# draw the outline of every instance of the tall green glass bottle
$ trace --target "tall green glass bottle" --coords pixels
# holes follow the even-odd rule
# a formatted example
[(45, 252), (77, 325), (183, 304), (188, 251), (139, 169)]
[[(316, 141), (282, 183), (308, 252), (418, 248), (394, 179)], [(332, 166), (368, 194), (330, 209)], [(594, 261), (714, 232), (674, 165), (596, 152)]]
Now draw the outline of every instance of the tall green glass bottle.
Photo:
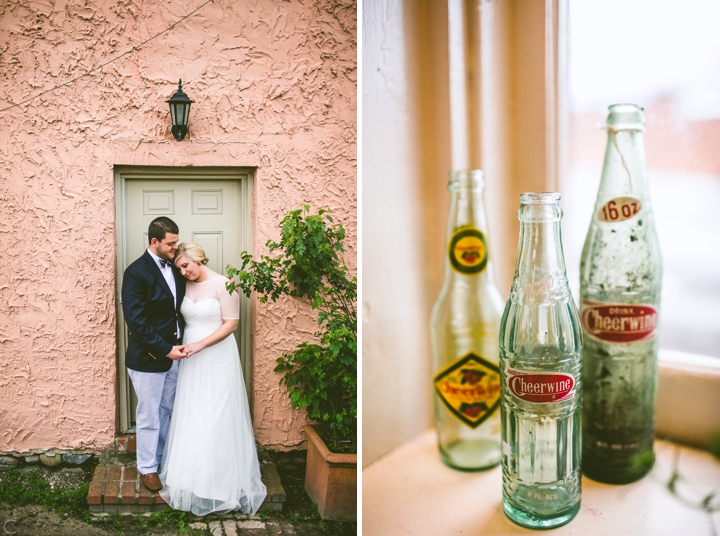
[(650, 202), (643, 136), (645, 125), (642, 108), (633, 104), (610, 105), (606, 127), (608, 135), (604, 164), (597, 199), (582, 254), (580, 277), (581, 318), (584, 336), (584, 391), (583, 470), (585, 475), (600, 482), (620, 484), (636, 481), (649, 472), (654, 462), (653, 448), (657, 373), (658, 327), (662, 270), (659, 246)]

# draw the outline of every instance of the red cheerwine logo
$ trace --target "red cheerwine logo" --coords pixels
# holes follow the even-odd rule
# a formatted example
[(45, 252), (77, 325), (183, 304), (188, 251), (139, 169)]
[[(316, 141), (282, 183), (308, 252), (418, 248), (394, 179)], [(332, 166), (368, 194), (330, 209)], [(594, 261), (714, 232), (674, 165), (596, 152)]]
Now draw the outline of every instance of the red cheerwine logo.
[(537, 372), (527, 373), (507, 368), (507, 385), (513, 395), (522, 400), (534, 403), (553, 403), (572, 399), (575, 394), (574, 390), (575, 382), (573, 375), (563, 373), (547, 373)]
[(653, 306), (633, 304), (601, 304), (588, 301), (583, 301), (581, 311), (581, 323), (586, 334), (604, 342), (619, 343), (627, 343), (648, 340), (654, 337), (658, 322), (658, 312)]

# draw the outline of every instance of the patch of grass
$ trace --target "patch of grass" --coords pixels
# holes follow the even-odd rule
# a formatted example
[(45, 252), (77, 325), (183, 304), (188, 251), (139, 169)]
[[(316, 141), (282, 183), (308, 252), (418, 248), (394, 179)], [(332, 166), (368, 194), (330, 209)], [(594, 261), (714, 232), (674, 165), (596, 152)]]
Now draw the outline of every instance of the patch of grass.
[(119, 535), (123, 533), (123, 530), (125, 526), (125, 520), (121, 514), (117, 513), (111, 513), (106, 517), (105, 517), (100, 520), (94, 520), (93, 523), (103, 525), (103, 529), (109, 530)]
[(114, 513), (99, 519), (93, 519), (87, 505), (88, 484), (83, 484), (68, 486), (51, 486), (47, 479), (47, 470), (36, 468), (29, 471), (13, 469), (0, 473), (0, 503), (19, 506), (36, 505), (56, 512), (62, 517), (70, 516), (87, 523), (92, 523), (118, 535), (136, 534), (140, 535), (154, 529), (176, 529), (179, 535), (188, 536), (200, 536), (211, 535), (207, 530), (196, 530), (189, 526), (194, 520), (193, 514), (169, 509), (159, 511), (147, 516), (124, 516), (118, 513)]
[(142, 528), (151, 528), (178, 527), (190, 522), (192, 518), (191, 513), (174, 510), (168, 508), (157, 512), (154, 512), (147, 516), (141, 516), (136, 519)]
[(296, 510), (284, 512), (282, 515), (288, 517), (291, 523), (296, 524), (303, 521), (315, 523), (319, 527), (323, 534), (330, 536), (353, 536), (357, 534), (357, 521), (341, 521), (325, 520), (321, 518), (317, 510), (317, 506), (310, 503), (314, 509), (309, 512), (304, 514)]
[(52, 510), (63, 516), (71, 515), (84, 521), (89, 521), (90, 515), (86, 501), (88, 490), (87, 484), (80, 484), (76, 488), (52, 487), (45, 479), (43, 473), (39, 468), (26, 472), (14, 468), (5, 472), (0, 473), (0, 502), (5, 504), (22, 506), (32, 504), (39, 505)]
[(324, 534), (331, 535), (339, 535), (346, 536), (355, 535), (357, 532), (357, 523), (348, 521), (329, 521), (320, 519), (319, 525)]
[(290, 522), (294, 524), (298, 523), (302, 521), (308, 521), (312, 522), (316, 521), (321, 520), (316, 510), (312, 512), (303, 514), (304, 513), (294, 510), (286, 512)]
[(184, 536), (212, 536), (208, 529), (201, 530), (190, 528), (190, 523), (194, 521), (193, 513), (174, 510), (168, 508), (145, 516), (124, 516), (118, 513), (113, 513), (108, 516), (93, 520), (93, 523), (100, 526), (104, 529), (114, 532), (119, 535), (138, 534), (145, 534), (150, 531), (168, 529), (177, 529), (177, 534)]

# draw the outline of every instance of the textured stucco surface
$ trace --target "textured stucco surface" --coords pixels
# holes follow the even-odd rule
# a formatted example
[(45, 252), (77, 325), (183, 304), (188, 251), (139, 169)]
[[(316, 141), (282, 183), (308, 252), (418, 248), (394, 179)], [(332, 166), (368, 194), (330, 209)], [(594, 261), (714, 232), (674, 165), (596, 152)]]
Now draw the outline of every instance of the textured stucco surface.
[[(115, 165), (256, 167), (254, 196), (253, 253), (263, 253), (265, 240), (278, 237), (277, 225), (285, 212), (304, 203), (331, 208), (348, 230), (346, 258), (353, 271), (356, 265), (356, 7), (354, 1), (215, 0), (168, 32), (89, 76), (0, 114), (0, 249), (3, 261), (0, 273), (0, 452), (30, 452), (45, 449), (100, 449), (112, 442), (116, 429), (115, 197), (113, 169)], [(119, 55), (166, 28), (204, 2), (112, 0), (105, 1), (37, 0), (30, 2), (9, 0), (0, 6), (0, 108), (16, 103), (71, 79)], [(265, 445), (286, 449), (303, 442), (304, 416), (290, 409), (286, 392), (273, 371), (277, 355), (313, 332), (316, 326), (306, 307), (285, 300), (268, 306), (254, 302), (254, 418), (257, 441)], [(193, 100), (189, 139), (177, 143), (171, 136), (166, 100), (175, 91), (178, 77)]]

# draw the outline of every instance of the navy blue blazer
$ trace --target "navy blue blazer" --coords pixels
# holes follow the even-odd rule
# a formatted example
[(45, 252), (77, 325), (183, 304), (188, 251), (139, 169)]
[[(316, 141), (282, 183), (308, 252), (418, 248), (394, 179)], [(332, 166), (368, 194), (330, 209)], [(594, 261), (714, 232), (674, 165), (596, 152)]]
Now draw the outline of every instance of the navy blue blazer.
[[(121, 292), (124, 317), (129, 331), (129, 337), (125, 360), (126, 366), (131, 369), (144, 372), (166, 372), (172, 367), (172, 360), (166, 356), (182, 337), (184, 322), (179, 310), (185, 294), (185, 279), (173, 265), (174, 280), (175, 279), (177, 300), (175, 305), (171, 291), (156, 262), (147, 251), (125, 270)], [(179, 323), (180, 332), (176, 331)]]

